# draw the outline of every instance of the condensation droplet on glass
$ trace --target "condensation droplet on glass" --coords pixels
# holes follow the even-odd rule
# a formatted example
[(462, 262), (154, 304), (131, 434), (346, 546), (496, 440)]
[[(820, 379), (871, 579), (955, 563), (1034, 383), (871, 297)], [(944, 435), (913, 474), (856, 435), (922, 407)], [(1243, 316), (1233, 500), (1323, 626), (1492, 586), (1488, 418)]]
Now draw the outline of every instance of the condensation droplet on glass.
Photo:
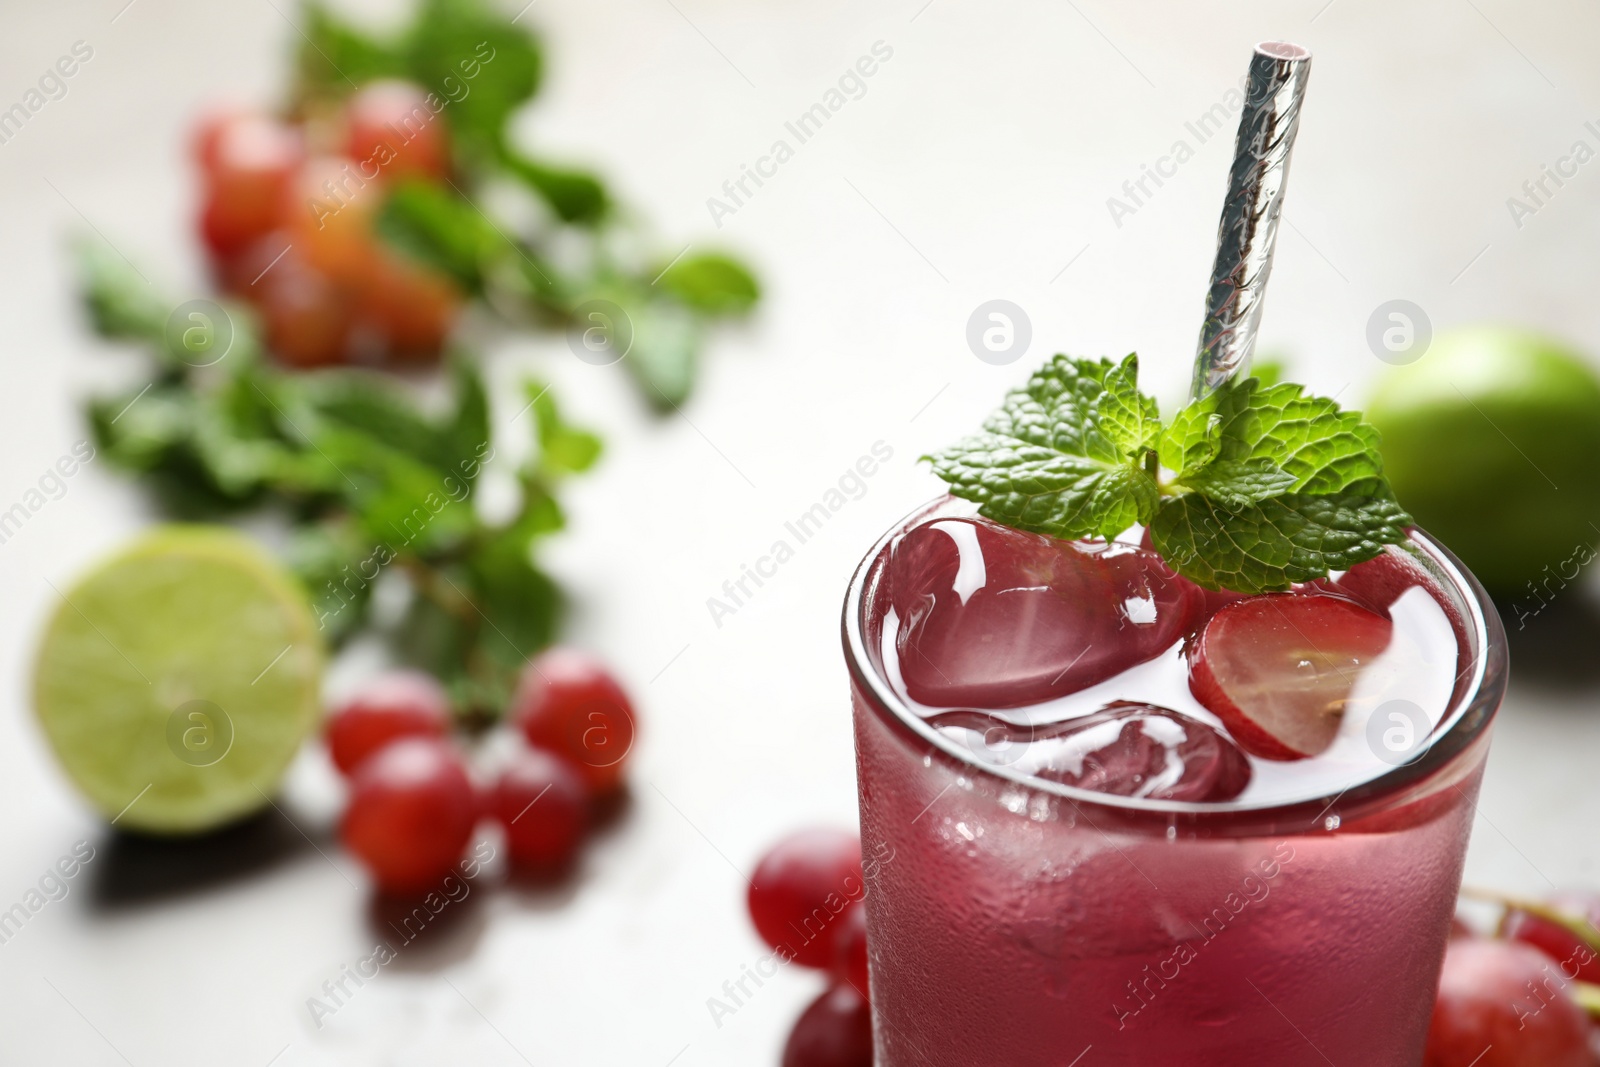
[(976, 840), (976, 834), (967, 826), (965, 822), (959, 822), (954, 826), (957, 832), (970, 842)]
[(1018, 790), (1009, 790), (1002, 795), (1000, 799), (1001, 805), (1014, 814), (1021, 814), (1028, 808), (1028, 797), (1025, 792)]
[(1176, 840), (1177, 836), (1176, 825), (1169, 825), (1166, 830), (1166, 837), (1169, 842)]
[(1341, 817), (1337, 814), (1333, 814), (1324, 819), (1323, 823), (1325, 830), (1331, 832), (1337, 830), (1341, 824)]

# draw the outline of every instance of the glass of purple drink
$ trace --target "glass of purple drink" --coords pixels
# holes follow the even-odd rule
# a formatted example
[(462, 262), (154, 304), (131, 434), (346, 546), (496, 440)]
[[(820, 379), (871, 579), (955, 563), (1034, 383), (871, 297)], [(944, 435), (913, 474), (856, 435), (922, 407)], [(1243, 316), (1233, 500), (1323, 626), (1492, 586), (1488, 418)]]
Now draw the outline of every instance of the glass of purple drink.
[(1348, 571), (1284, 592), (1245, 598), (1205, 591), (1172, 573), (1154, 552), (1133, 543), (1060, 541), (987, 523), (970, 504), (943, 498), (911, 515), (869, 551), (846, 595), (843, 639), (853, 687), (863, 853), (879, 857), (867, 897), (877, 1067), (1356, 1064), (1413, 1067), (1420, 1061), (1494, 714), (1504, 691), (1508, 658), (1498, 616), (1474, 578), (1421, 532)]

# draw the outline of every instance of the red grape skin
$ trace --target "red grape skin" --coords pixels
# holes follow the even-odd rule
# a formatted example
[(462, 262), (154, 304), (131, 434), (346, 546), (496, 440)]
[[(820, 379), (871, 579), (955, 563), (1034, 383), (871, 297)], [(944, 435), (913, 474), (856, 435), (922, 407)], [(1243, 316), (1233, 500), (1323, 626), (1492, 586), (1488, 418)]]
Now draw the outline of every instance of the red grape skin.
[(1537, 950), (1517, 942), (1487, 939), (1452, 940), (1447, 948), (1439, 992), (1430, 1027), (1423, 1067), (1590, 1067), (1587, 1016), (1566, 991), (1558, 966)]
[(460, 756), (452, 746), (436, 739), (412, 737), (395, 741), (362, 763), (354, 774), (350, 800), (341, 824), (341, 838), (347, 848), (363, 861), (380, 889), (396, 896), (418, 895), (437, 888), (462, 856), (478, 818), (479, 802)]
[(366, 278), (381, 250), (373, 223), (384, 196), (383, 188), (354, 161), (342, 157), (316, 156), (305, 161), (288, 182), (279, 203), (279, 217), (297, 252), (308, 264), (344, 285), (354, 285)]
[(832, 965), (836, 950), (835, 941), (844, 927), (843, 913), (865, 895), (859, 838), (854, 832), (829, 828), (802, 830), (783, 839), (766, 854), (754, 872), (747, 898), (749, 911), (759, 935), (784, 958), (808, 967), (826, 969)]
[(557, 647), (538, 655), (524, 672), (512, 704), (514, 720), (530, 744), (566, 758), (583, 777), (592, 796), (599, 796), (614, 791), (622, 783), (623, 765), (634, 741), (636, 722), (630, 700), (610, 672), (596, 659), (576, 649)]
[(246, 114), (217, 120), (213, 129), (202, 131), (197, 149), (202, 158), (203, 200), (200, 221), (201, 235), (212, 254), (220, 260), (238, 254), (277, 226), (281, 203), (292, 174), (301, 161), (302, 151), (299, 131), (269, 118)]
[(388, 181), (408, 176), (442, 180), (448, 172), (448, 140), (445, 119), (428, 106), (425, 90), (409, 82), (386, 80), (369, 84), (353, 95), (346, 105), (346, 136), (344, 150), (349, 157), (366, 165), (369, 172), (375, 167)]
[(380, 248), (372, 258), (370, 266), (353, 284), (358, 309), (362, 318), (384, 341), (391, 358), (402, 361), (430, 360), (437, 358), (459, 314), (462, 298), (454, 284), (443, 275), (387, 248)]
[(431, 676), (415, 671), (391, 671), (373, 679), (334, 709), (327, 722), (325, 733), (331, 758), (341, 773), (349, 777), (361, 762), (391, 742), (406, 736), (445, 737), (451, 724), (452, 714), (450, 702), (442, 686)]
[(524, 749), (504, 768), (488, 798), (489, 813), (505, 828), (509, 860), (514, 866), (532, 873), (559, 873), (569, 868), (577, 855), (587, 831), (587, 802), (581, 778), (567, 763), (555, 755), (536, 749)]
[[(1544, 918), (1513, 908), (1508, 911), (1503, 931), (1505, 937), (1532, 945), (1556, 961), (1565, 976), (1589, 983), (1600, 983), (1600, 955), (1577, 938), (1570, 930)], [(1589, 922), (1592, 927), (1600, 920), (1600, 900), (1590, 893), (1565, 893), (1551, 896), (1549, 906), (1578, 919)]]
[(838, 932), (835, 938), (835, 952), (832, 968), (832, 976), (835, 982), (847, 985), (863, 996), (869, 998), (867, 922), (864, 903), (857, 903), (850, 906), (840, 918)]
[(815, 1000), (797, 1020), (784, 1049), (781, 1067), (872, 1067), (873, 1051), (870, 1009), (865, 999), (847, 986), (836, 986)]

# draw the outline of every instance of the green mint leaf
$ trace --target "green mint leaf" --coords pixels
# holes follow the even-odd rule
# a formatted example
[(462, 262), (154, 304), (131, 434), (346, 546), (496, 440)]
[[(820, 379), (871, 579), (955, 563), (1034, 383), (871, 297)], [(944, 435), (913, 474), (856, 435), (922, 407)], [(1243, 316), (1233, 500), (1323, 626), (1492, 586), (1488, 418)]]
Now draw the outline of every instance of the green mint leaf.
[(459, 152), (470, 161), (485, 162), (497, 158), (505, 145), (504, 128), (509, 115), (537, 93), (542, 74), (542, 56), (535, 38), (481, 0), (424, 0), (402, 46), (409, 78), (448, 102), (441, 114), (447, 118)]
[(591, 432), (567, 423), (562, 417), (549, 386), (534, 380), (524, 382), (524, 394), (528, 396), (534, 420), (537, 451), (529, 475), (551, 480), (588, 470), (598, 458), (602, 448), (600, 438)]
[(83, 301), (95, 331), (106, 337), (145, 341), (162, 341), (170, 309), (133, 266), (102, 241), (86, 237), (74, 242), (73, 248)]
[(1027, 387), (1011, 392), (1002, 408), (985, 421), (985, 432), (928, 456), (936, 475), (950, 484), (952, 494), (979, 503), (982, 515), (1011, 526), (1064, 538), (1113, 537), (1135, 522), (1148, 522), (1155, 511), (1159, 489), (1137, 450), (1155, 440), (1155, 406), (1134, 389), (1137, 361), (1132, 355), (1119, 364), (1057, 356), (1031, 378)]
[(1221, 447), (1222, 418), (1215, 413), (1215, 400), (1193, 403), (1179, 411), (1159, 439), (1158, 450), (1161, 465), (1182, 477), (1190, 475), (1212, 462), (1216, 458)]
[(1156, 401), (1139, 393), (1137, 387), (1137, 356), (1131, 353), (1119, 364), (1107, 371), (1103, 380), (1104, 389), (1096, 408), (1100, 430), (1124, 456), (1139, 459), (1155, 447), (1161, 431), (1160, 416)]
[(600, 179), (588, 171), (558, 167), (534, 160), (513, 150), (502, 153), (502, 161), (509, 172), (531, 188), (563, 222), (592, 226), (604, 221), (611, 207), (610, 195)]
[(1197, 492), (1163, 500), (1151, 525), (1153, 546), (1179, 574), (1208, 588), (1253, 593), (1286, 589), (1293, 583), (1309, 581), (1374, 557), (1385, 544), (1403, 542), (1410, 518), (1381, 486), (1370, 485), (1326, 496), (1293, 492), (1239, 508), (1227, 508)]
[(353, 86), (382, 78), (401, 76), (404, 72), (403, 57), (387, 40), (341, 19), (322, 3), (310, 2), (303, 7), (304, 14), (296, 60), (296, 82), (294, 95), (302, 102), (314, 99), (339, 99), (353, 91)]
[(1183, 480), (1186, 485), (1226, 508), (1241, 509), (1288, 492), (1296, 485), (1297, 478), (1268, 460), (1253, 460), (1245, 461), (1221, 460), (1210, 464)]
[(693, 309), (707, 315), (740, 315), (748, 312), (759, 299), (760, 286), (750, 269), (732, 257), (716, 252), (680, 259), (659, 273), (657, 284)]
[[(1190, 407), (1213, 412), (1221, 419), (1217, 461), (1273, 463), (1295, 477), (1292, 492), (1324, 494), (1335, 493), (1382, 474), (1377, 431), (1363, 421), (1359, 412), (1341, 410), (1333, 400), (1304, 394), (1302, 386), (1291, 384), (1264, 387), (1254, 378), (1224, 388)], [(1191, 468), (1180, 472), (1180, 480), (1187, 484)]]
[(400, 183), (384, 203), (376, 223), (378, 234), (405, 254), (451, 277), (466, 290), (475, 293), (481, 291), (486, 263), (509, 250), (509, 241), (471, 204), (434, 183), (411, 180)]

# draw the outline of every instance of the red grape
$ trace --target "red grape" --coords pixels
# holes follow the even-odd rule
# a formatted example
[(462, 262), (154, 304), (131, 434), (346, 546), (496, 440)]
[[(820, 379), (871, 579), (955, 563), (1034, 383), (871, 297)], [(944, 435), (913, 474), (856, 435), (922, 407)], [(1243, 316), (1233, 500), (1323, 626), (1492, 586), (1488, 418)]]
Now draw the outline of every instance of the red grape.
[(505, 827), (510, 863), (522, 869), (540, 872), (559, 872), (570, 866), (582, 843), (587, 826), (586, 798), (581, 778), (565, 761), (550, 753), (535, 749), (524, 749), (502, 772), (488, 798), (490, 814)]
[(447, 277), (388, 249), (380, 248), (363, 277), (356, 282), (357, 296), (361, 316), (385, 342), (390, 357), (402, 360), (436, 359), (456, 319), (462, 302), (461, 293)]
[(605, 794), (621, 784), (624, 763), (634, 741), (635, 721), (631, 704), (621, 686), (598, 660), (572, 648), (553, 648), (539, 655), (524, 672), (513, 702), (514, 719), (529, 743), (567, 758), (584, 779), (592, 794)]
[(1266, 759), (1293, 760), (1321, 753), (1332, 743), (1338, 731), (1344, 703), (1361, 669), (1388, 646), (1393, 628), (1389, 619), (1332, 594), (1284, 594), (1261, 595), (1230, 604), (1218, 611), (1189, 649), (1189, 685), (1196, 698), (1219, 717), (1242, 749)]
[[(1512, 907), (1507, 913), (1503, 934), (1508, 938), (1529, 944), (1541, 950), (1558, 964), (1564, 976), (1589, 983), (1600, 983), (1600, 956), (1569, 929), (1553, 921)], [(1600, 898), (1584, 893), (1564, 893), (1553, 896), (1548, 903), (1550, 907), (1590, 926), (1592, 936), (1600, 936), (1595, 930), (1600, 922)]]
[(809, 1006), (796, 1022), (785, 1047), (781, 1063), (782, 1067), (871, 1067), (873, 1060), (871, 1017), (867, 1001), (848, 986), (837, 986), (822, 995)]
[(834, 939), (835, 953), (832, 968), (832, 975), (835, 981), (849, 986), (864, 997), (869, 997), (867, 923), (864, 903), (857, 903), (850, 906), (840, 918), (838, 931)]
[(244, 115), (218, 121), (215, 128), (203, 134), (197, 150), (202, 153), (205, 192), (200, 222), (202, 236), (209, 250), (220, 259), (235, 255), (278, 226), (285, 191), (302, 155), (299, 131), (262, 116)]
[(393, 671), (377, 677), (334, 709), (325, 728), (331, 758), (342, 774), (349, 776), (361, 762), (391, 742), (406, 736), (445, 736), (451, 723), (451, 704), (442, 686), (432, 676), (414, 671)]
[(1447, 947), (1442, 977), (1429, 1031), (1424, 1067), (1590, 1067), (1587, 1016), (1569, 995), (1557, 966), (1537, 950), (1521, 943), (1487, 939), (1452, 940)]
[(259, 282), (259, 303), (267, 346), (282, 362), (299, 367), (321, 366), (341, 362), (347, 357), (353, 320), (347, 296), (326, 274), (302, 263), (298, 256), (286, 255)]
[(341, 157), (319, 156), (306, 161), (293, 176), (280, 203), (281, 220), (288, 230), (296, 250), (307, 263), (343, 284), (356, 285), (368, 277), (381, 250), (373, 230), (373, 221), (384, 193), (371, 177), (363, 174), (357, 162)]
[(353, 95), (346, 105), (346, 129), (344, 150), (352, 159), (364, 164), (369, 172), (375, 168), (388, 180), (407, 176), (440, 179), (446, 175), (448, 168), (448, 141), (445, 123), (441, 115), (428, 106), (426, 92), (410, 82), (386, 80), (369, 84)]
[(204, 173), (208, 174), (216, 168), (219, 155), (219, 146), (223, 135), (227, 130), (244, 121), (272, 121), (270, 116), (258, 109), (233, 103), (227, 103), (206, 108), (195, 121), (191, 142), (192, 155)]
[(755, 926), (762, 938), (785, 958), (805, 966), (823, 969), (830, 967), (835, 957), (836, 939), (844, 927), (843, 912), (865, 894), (859, 839), (855, 833), (831, 828), (815, 828), (797, 832), (780, 841), (763, 858), (754, 873), (748, 895), (748, 907)]
[(393, 742), (361, 764), (353, 777), (351, 797), (341, 824), (341, 837), (346, 847), (363, 861), (382, 890), (397, 895), (416, 895), (438, 887), (463, 854), (477, 820), (480, 806), (458, 751), (446, 743), (432, 738), (409, 737)]

